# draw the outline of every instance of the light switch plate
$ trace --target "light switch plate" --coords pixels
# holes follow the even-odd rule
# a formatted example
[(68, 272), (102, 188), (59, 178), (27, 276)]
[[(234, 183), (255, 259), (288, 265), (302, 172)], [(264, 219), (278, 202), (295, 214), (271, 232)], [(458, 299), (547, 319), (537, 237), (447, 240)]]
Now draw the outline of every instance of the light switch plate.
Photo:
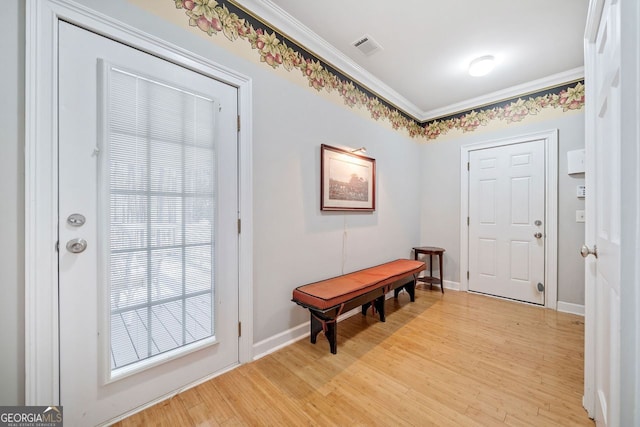
[(585, 211), (583, 210), (576, 210), (576, 222), (579, 223), (584, 223), (585, 221)]

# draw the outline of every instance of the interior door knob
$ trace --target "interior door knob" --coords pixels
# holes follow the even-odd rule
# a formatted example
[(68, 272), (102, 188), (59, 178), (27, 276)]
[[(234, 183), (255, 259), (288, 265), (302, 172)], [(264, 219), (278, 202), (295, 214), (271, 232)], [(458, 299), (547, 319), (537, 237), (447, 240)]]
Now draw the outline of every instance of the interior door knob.
[(535, 234), (534, 232), (534, 237), (538, 239), (542, 238), (542, 233), (540, 232), (536, 232)]
[(589, 255), (594, 255), (596, 259), (597, 257), (598, 259), (598, 255), (597, 246), (595, 245), (593, 246), (593, 250), (592, 250), (585, 244), (584, 243), (581, 247), (580, 253), (583, 258), (585, 258)]

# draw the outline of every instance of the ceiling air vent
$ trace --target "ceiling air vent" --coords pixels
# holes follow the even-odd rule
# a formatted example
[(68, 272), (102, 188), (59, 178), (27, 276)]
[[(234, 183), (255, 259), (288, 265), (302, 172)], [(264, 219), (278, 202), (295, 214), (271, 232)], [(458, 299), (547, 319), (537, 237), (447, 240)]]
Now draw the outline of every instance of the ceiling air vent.
[(381, 50), (382, 50), (382, 46), (372, 39), (372, 37), (368, 35), (364, 35), (353, 43), (353, 47), (354, 46), (364, 54), (367, 56), (369, 56)]

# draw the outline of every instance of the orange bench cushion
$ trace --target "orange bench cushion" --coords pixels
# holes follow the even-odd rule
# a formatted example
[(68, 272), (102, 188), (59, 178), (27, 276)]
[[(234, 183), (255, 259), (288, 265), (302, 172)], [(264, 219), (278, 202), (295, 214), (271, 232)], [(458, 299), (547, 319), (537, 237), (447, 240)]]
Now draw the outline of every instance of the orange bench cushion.
[(401, 259), (329, 279), (297, 287), (293, 292), (293, 301), (305, 306), (322, 310), (332, 308), (361, 295), (411, 275), (416, 274), (425, 269), (425, 262), (405, 259)]

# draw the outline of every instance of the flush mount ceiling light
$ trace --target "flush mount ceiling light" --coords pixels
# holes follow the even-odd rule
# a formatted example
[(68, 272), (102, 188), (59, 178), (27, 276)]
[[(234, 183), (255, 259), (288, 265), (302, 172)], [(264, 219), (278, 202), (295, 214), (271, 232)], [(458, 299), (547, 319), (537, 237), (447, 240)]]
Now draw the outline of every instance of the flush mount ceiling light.
[(483, 76), (491, 72), (495, 65), (495, 60), (494, 56), (490, 55), (486, 55), (475, 59), (470, 63), (468, 71), (469, 75), (474, 76)]

